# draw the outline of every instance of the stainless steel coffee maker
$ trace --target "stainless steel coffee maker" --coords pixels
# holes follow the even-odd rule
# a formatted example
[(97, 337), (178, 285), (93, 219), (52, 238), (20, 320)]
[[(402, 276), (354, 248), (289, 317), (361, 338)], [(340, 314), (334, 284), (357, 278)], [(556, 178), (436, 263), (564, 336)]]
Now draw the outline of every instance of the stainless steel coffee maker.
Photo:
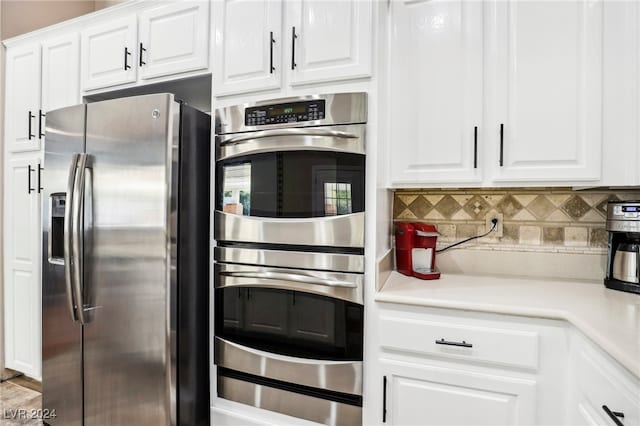
[(607, 271), (604, 283), (607, 288), (640, 294), (640, 201), (617, 201), (607, 203), (607, 214), (606, 229), (609, 233)]

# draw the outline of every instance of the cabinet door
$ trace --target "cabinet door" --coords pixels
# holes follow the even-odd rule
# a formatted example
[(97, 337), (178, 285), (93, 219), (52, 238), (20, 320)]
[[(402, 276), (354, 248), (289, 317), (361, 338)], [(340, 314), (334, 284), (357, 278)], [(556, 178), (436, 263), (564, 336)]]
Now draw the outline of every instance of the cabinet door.
[(477, 182), (481, 180), (480, 166), (482, 142), (483, 60), (483, 11), (481, 2), (427, 0), (391, 2), (392, 22), (390, 57), (391, 70), (390, 79), (392, 134), (393, 147), (390, 158), (392, 185), (401, 186), (405, 184)]
[(283, 40), (281, 36), (282, 12), (282, 4), (280, 0), (225, 0), (213, 3), (215, 52), (214, 67), (214, 91), (217, 96), (273, 89), (277, 89), (281, 86), (282, 66), (281, 56)]
[(41, 239), (40, 206), (41, 198), (37, 188), (37, 169), (40, 163), (39, 152), (10, 159), (6, 164), (6, 177), (4, 213), (4, 257), (5, 261), (4, 284), (4, 303), (5, 361), (6, 367), (22, 372), (27, 375), (36, 378), (41, 377), (41, 338), (40, 243)]
[(80, 90), (79, 76), (80, 72), (79, 41), (79, 34), (72, 34), (55, 40), (45, 41), (42, 45), (42, 63), (41, 108), (37, 114), (38, 127), (37, 131), (39, 138), (44, 138), (45, 128), (46, 112), (57, 109), (77, 104), (81, 102), (79, 90)]
[[(640, 149), (638, 142), (640, 138), (640, 102), (640, 40), (640, 2), (610, 1), (604, 3), (603, 46), (603, 141), (603, 174), (600, 186), (631, 186), (640, 184), (640, 171), (636, 165), (640, 159)], [(620, 155), (623, 151), (626, 155)]]
[(136, 40), (137, 21), (135, 15), (130, 16), (87, 28), (82, 32), (81, 39), (82, 89), (84, 91), (133, 82), (136, 80), (136, 73), (138, 62), (138, 46)]
[(207, 68), (209, 55), (209, 2), (199, 1), (189, 1), (187, 2), (175, 2), (165, 6), (145, 11), (140, 14), (140, 44), (138, 48), (138, 64), (140, 68), (140, 78), (146, 79)]
[(10, 152), (40, 150), (40, 140), (37, 133), (38, 110), (40, 109), (40, 79), (41, 61), (39, 45), (7, 49), (6, 65), (7, 69), (5, 108), (5, 135), (7, 147)]
[[(636, 68), (639, 72), (636, 75), (636, 98), (639, 102), (636, 102), (636, 131), (635, 135), (637, 139), (635, 140), (640, 140), (640, 4), (636, 3), (635, 4), (636, 9), (635, 12), (636, 46), (635, 58), (636, 60)], [(635, 184), (640, 186), (640, 170), (635, 166), (636, 174), (636, 179)], [(639, 163), (640, 161), (640, 147), (638, 146), (636, 158)]]
[(304, 84), (365, 77), (371, 76), (372, 58), (372, 0), (301, 0), (287, 3), (287, 17), (283, 42), (287, 48), (287, 53), (284, 66), (288, 69), (289, 83), (294, 86)]
[(395, 361), (385, 359), (381, 361), (382, 371), (386, 381), (386, 422), (393, 426), (424, 425), (520, 425), (535, 424), (535, 402), (536, 384), (534, 380), (507, 377), (503, 375), (492, 375), (476, 372)]
[(489, 154), (494, 169), (494, 180), (511, 182), (532, 181), (592, 181), (600, 179), (602, 156), (602, 70), (603, 18), (602, 1), (523, 2), (510, 0), (493, 2), (487, 15), (495, 17), (489, 26), (491, 52), (487, 59), (491, 84), (488, 100), (490, 107), (487, 131), (497, 146)]
[(596, 412), (598, 411), (587, 402), (580, 402), (576, 407), (575, 411), (571, 413), (571, 424), (577, 425), (594, 426), (607, 425), (608, 423)]

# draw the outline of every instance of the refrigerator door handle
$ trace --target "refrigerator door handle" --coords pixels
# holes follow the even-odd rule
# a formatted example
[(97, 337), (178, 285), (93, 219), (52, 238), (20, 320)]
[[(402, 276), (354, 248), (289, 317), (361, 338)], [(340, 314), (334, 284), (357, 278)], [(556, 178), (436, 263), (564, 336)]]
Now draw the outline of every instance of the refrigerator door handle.
[(74, 186), (79, 154), (73, 154), (68, 174), (68, 178), (66, 196), (66, 204), (64, 214), (63, 247), (65, 287), (68, 308), (72, 321), (76, 322), (78, 320), (75, 307), (75, 299), (73, 293), (73, 289), (72, 264), (75, 260), (73, 256), (72, 242), (72, 210), (74, 198)]
[(72, 263), (73, 289), (76, 305), (76, 312), (78, 320), (82, 324), (86, 324), (84, 312), (83, 291), (83, 239), (82, 224), (86, 173), (87, 159), (87, 153), (78, 154), (78, 163), (74, 183), (73, 191), (71, 243), (74, 262)]

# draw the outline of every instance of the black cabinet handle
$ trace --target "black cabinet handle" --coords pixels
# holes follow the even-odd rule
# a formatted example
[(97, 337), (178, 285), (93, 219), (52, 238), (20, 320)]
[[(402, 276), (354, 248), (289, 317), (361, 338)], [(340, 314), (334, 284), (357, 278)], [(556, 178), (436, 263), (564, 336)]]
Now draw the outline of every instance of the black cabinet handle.
[(503, 156), (504, 152), (504, 125), (502, 122), (500, 125), (500, 153), (499, 166), (503, 168), (504, 160)]
[(127, 47), (125, 47), (124, 50), (124, 69), (125, 71), (131, 68), (130, 64), (129, 66), (128, 63), (128, 56), (131, 56), (131, 52), (129, 52)]
[(615, 425), (620, 426), (624, 426), (624, 425), (620, 420), (621, 418), (624, 419), (624, 413), (620, 412), (612, 411), (605, 405), (603, 405), (602, 408), (605, 412), (613, 421)]
[(275, 40), (273, 36), (273, 31), (271, 31), (270, 34), (270, 73), (274, 73), (275, 69), (275, 68), (273, 65), (273, 49), (275, 42)]
[(42, 192), (44, 188), (41, 185), (42, 180), (40, 179), (42, 178), (41, 173), (44, 168), (40, 165), (42, 164), (38, 164), (37, 176), (38, 180), (38, 188), (37, 192), (40, 193)]
[(296, 26), (292, 27), (292, 50), (291, 69), (293, 70), (295, 69), (297, 65), (295, 61), (295, 52), (296, 40), (298, 36), (297, 37), (295, 27)]
[(440, 339), (435, 341), (436, 344), (454, 346), (471, 348), (473, 345), (463, 340), (462, 342), (448, 341), (447, 341), (443, 338)]
[(145, 50), (148, 50), (143, 47), (143, 43), (141, 42), (139, 45), (140, 50), (139, 53), (139, 66), (141, 67), (146, 64), (147, 63), (143, 61), (143, 52), (147, 51)]
[(382, 418), (382, 422), (386, 424), (387, 406), (387, 377), (383, 375), (383, 401)]
[(39, 139), (42, 139), (45, 135), (42, 131), (42, 121), (43, 117), (46, 117), (46, 114), (43, 113), (42, 110), (39, 110), (39, 116), (38, 129)]
[(476, 125), (474, 128), (474, 169), (477, 169), (478, 151), (477, 152), (478, 144), (478, 128)]
[(33, 137), (34, 139), (36, 135), (32, 134), (32, 119), (35, 118), (35, 114), (34, 116), (30, 110), (28, 112), (28, 138), (30, 141)]
[(28, 191), (29, 195), (33, 190), (34, 192), (34, 188), (31, 187), (31, 174), (34, 170), (29, 164), (28, 166)]

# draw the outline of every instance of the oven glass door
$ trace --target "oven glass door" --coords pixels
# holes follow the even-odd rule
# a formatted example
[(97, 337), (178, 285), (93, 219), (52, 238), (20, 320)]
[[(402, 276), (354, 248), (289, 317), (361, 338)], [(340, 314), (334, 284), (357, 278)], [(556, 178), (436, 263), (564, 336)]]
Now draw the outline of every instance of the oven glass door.
[(362, 360), (363, 342), (363, 305), (331, 297), (291, 290), (257, 287), (227, 287), (215, 289), (215, 333), (217, 337), (251, 348), (282, 355), (304, 358), (339, 361)]
[(216, 210), (239, 215), (272, 218), (306, 218), (345, 215), (364, 211), (365, 156), (360, 154), (325, 151), (314, 151), (301, 150), (260, 153), (247, 155), (220, 161), (217, 168)]

